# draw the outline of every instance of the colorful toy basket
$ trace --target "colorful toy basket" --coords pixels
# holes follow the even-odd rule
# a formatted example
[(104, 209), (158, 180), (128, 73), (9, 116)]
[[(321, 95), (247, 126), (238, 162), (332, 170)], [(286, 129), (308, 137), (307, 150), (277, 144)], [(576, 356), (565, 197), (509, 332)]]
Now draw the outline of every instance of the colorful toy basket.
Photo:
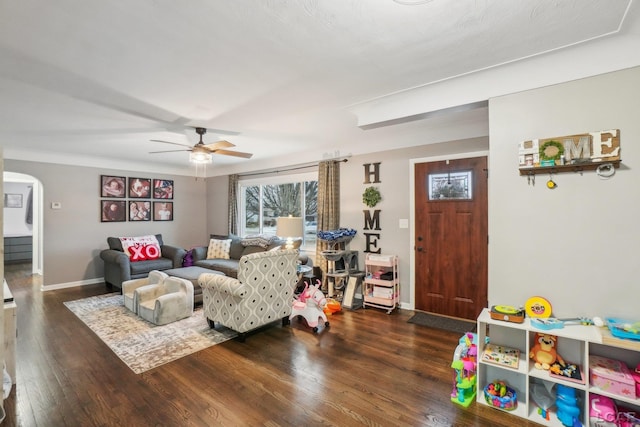
[(516, 409), (517, 405), (517, 395), (515, 390), (510, 387), (506, 386), (507, 391), (504, 396), (493, 395), (489, 390), (493, 383), (491, 383), (486, 385), (484, 389), (484, 394), (485, 400), (489, 405), (497, 408), (509, 411)]

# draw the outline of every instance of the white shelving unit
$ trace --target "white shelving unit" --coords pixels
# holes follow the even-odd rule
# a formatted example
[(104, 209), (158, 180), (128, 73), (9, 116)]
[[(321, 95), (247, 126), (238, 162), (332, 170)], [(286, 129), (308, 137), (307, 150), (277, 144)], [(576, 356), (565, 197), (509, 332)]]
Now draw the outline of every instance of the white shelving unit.
[[(398, 259), (397, 255), (384, 255), (367, 253), (365, 259), (365, 275), (363, 283), (363, 303), (364, 307), (373, 307), (385, 309), (389, 315), (399, 304), (399, 292)], [(378, 272), (387, 273), (391, 273), (392, 280), (386, 280), (374, 278)]]
[[(485, 401), (483, 389), (489, 383), (495, 380), (503, 380), (512, 388), (516, 390), (518, 403), (516, 409), (504, 412), (547, 426), (563, 427), (555, 413), (555, 408), (551, 409), (549, 420), (544, 419), (538, 412), (538, 407), (531, 397), (532, 386), (538, 382), (562, 384), (575, 389), (580, 402), (581, 420), (584, 426), (589, 426), (589, 394), (596, 394), (610, 397), (616, 402), (640, 412), (640, 398), (631, 398), (609, 393), (589, 384), (589, 356), (597, 355), (620, 360), (633, 368), (640, 362), (640, 342), (621, 340), (611, 337), (607, 329), (581, 325), (567, 325), (563, 328), (544, 331), (533, 327), (528, 318), (521, 324), (491, 319), (489, 309), (484, 309), (477, 320), (479, 352), (477, 391), (476, 403), (489, 406)], [(586, 383), (582, 384), (551, 377), (547, 371), (535, 368), (534, 361), (529, 358), (529, 351), (532, 346), (536, 332), (548, 333), (557, 337), (556, 348), (558, 353), (566, 362), (580, 365)], [(484, 351), (485, 337), (490, 337), (491, 343), (521, 350), (518, 369), (500, 366), (482, 361), (480, 357)]]

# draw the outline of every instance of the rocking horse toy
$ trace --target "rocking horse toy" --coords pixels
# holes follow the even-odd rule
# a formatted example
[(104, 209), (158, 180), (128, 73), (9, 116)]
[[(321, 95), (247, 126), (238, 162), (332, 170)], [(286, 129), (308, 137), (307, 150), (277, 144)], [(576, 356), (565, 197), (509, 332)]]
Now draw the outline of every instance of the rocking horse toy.
[(318, 279), (316, 286), (310, 286), (305, 280), (305, 288), (293, 303), (292, 311), (289, 317), (290, 320), (298, 316), (303, 317), (306, 321), (307, 325), (312, 328), (314, 333), (318, 332), (319, 319), (323, 319), (325, 327), (329, 327), (330, 325), (324, 312), (323, 309), (327, 302), (326, 298), (320, 289), (321, 283)]

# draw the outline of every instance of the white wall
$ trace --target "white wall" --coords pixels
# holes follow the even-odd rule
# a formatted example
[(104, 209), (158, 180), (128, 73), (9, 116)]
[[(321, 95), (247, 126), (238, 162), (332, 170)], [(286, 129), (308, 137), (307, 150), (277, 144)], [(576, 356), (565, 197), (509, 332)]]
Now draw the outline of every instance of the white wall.
[[(637, 166), (640, 153), (640, 67), (493, 99), (489, 103), (490, 145), (489, 214), (489, 304), (522, 305), (530, 296), (541, 295), (552, 303), (555, 315), (562, 317), (619, 315), (637, 317), (640, 264), (638, 258), (637, 243), (640, 239), (640, 170)], [(538, 175), (534, 187), (518, 174), (517, 146), (519, 141), (583, 133), (613, 128), (620, 129), (622, 166), (610, 180), (602, 180), (593, 172), (586, 172), (582, 175), (571, 172), (553, 176), (559, 187), (551, 191), (544, 185), (550, 176)]]
[(228, 232), (228, 176), (225, 175), (207, 179), (207, 233), (204, 240), (199, 245), (208, 245), (208, 236), (211, 234), (226, 235)]
[(13, 182), (6, 182), (4, 186), (4, 194), (20, 194), (22, 197), (22, 207), (18, 208), (10, 208), (4, 207), (4, 236), (32, 236), (33, 224), (26, 224), (27, 200), (31, 187), (32, 189), (32, 184)]

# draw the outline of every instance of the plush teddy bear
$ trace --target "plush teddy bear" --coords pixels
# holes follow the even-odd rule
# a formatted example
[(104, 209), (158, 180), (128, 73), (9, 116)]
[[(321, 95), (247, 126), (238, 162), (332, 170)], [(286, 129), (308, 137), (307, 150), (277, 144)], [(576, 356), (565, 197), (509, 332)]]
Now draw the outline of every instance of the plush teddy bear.
[(535, 361), (535, 367), (538, 369), (543, 369), (548, 370), (552, 364), (558, 361), (564, 365), (564, 361), (560, 355), (558, 355), (555, 348), (557, 337), (549, 334), (536, 332), (535, 337), (535, 342), (529, 353), (529, 357)]

